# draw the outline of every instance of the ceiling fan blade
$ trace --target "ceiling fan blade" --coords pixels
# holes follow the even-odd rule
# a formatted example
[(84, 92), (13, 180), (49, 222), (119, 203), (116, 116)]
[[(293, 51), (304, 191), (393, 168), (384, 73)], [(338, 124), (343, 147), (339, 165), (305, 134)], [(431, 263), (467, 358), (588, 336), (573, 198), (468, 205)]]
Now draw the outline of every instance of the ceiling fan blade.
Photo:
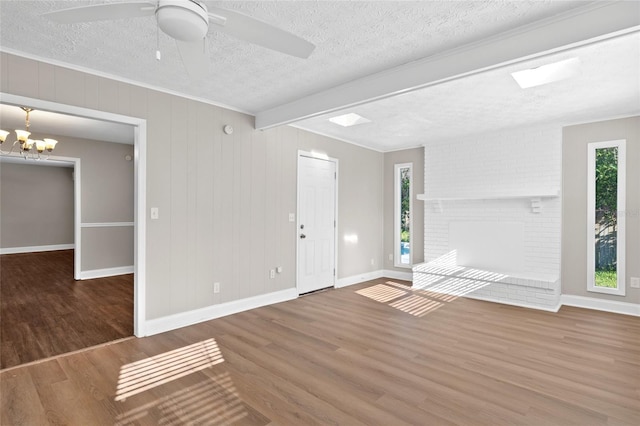
[(293, 34), (282, 29), (254, 18), (235, 11), (213, 7), (209, 7), (210, 27), (239, 39), (273, 50), (304, 59), (308, 58), (315, 48), (315, 45)]
[(141, 17), (155, 14), (156, 3), (148, 1), (133, 1), (124, 3), (114, 3), (77, 7), (53, 11), (42, 15), (55, 22), (66, 24), (106, 20), (113, 20), (126, 18)]
[(209, 75), (209, 70), (210, 64), (208, 52), (206, 50), (206, 38), (201, 41), (193, 42), (187, 42), (179, 40), (175, 40), (184, 65), (187, 72), (191, 80), (195, 82), (201, 80)]

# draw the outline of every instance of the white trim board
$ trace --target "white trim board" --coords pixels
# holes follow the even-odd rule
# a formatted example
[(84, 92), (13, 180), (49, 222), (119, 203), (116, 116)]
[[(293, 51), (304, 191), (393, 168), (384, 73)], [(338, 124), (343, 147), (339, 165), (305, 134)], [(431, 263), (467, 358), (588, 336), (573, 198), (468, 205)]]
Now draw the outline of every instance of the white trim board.
[(336, 281), (335, 288), (341, 288), (361, 283), (368, 281), (385, 277), (386, 278), (402, 280), (408, 281), (412, 281), (413, 276), (412, 272), (406, 272), (390, 270), (378, 270), (352, 276), (340, 278)]
[(603, 299), (565, 294), (561, 294), (561, 305), (577, 307), (627, 315), (638, 316), (640, 317), (640, 304)]
[(519, 307), (539, 310), (556, 313), (557, 313), (563, 304), (559, 303), (554, 306), (546, 306), (530, 304), (526, 302), (519, 301), (513, 300), (507, 300), (501, 299), (485, 296), (481, 296), (470, 294), (465, 294), (461, 297), (483, 301)]
[(134, 274), (134, 265), (126, 266), (108, 268), (91, 270), (81, 271), (80, 276), (80, 280), (85, 280), (99, 278), (114, 276), (129, 274)]
[(36, 246), (18, 247), (4, 248), (0, 249), (0, 255), (9, 254), (31, 253), (53, 251), (74, 249), (76, 245), (72, 244), (59, 244), (57, 245), (48, 245)]
[(257, 308), (295, 299), (299, 296), (296, 287), (288, 289), (220, 304), (171, 315), (146, 321), (145, 336), (149, 336), (206, 321)]
[(83, 228), (91, 228), (112, 227), (132, 227), (135, 225), (134, 222), (105, 222), (103, 223), (82, 223), (81, 226)]

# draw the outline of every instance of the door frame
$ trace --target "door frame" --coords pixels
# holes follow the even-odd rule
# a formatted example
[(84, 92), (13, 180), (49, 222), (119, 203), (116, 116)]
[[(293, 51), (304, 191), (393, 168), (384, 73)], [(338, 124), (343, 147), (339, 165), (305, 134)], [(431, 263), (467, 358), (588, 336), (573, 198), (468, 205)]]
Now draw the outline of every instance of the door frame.
[[(0, 92), (0, 99), (2, 103), (17, 106), (27, 105), (39, 110), (55, 112), (75, 116), (130, 125), (134, 127), (134, 310), (133, 314), (134, 326), (134, 335), (139, 338), (146, 335), (146, 207), (146, 169), (147, 123), (146, 119), (133, 117), (82, 107)], [(77, 227), (82, 218), (77, 218), (76, 229), (76, 235), (80, 236)], [(78, 161), (78, 171), (80, 165)]]
[(339, 160), (328, 156), (327, 154), (314, 151), (308, 151), (298, 150), (297, 157), (296, 182), (296, 225), (295, 229), (296, 249), (296, 289), (299, 295), (299, 273), (300, 269), (299, 260), (299, 245), (300, 241), (299, 237), (300, 219), (300, 168), (301, 158), (306, 157), (335, 163), (335, 171), (336, 175), (334, 183), (334, 219), (335, 221), (333, 242), (334, 246), (334, 261), (333, 288), (335, 288), (337, 282), (338, 260), (338, 233), (339, 221), (338, 217), (339, 183)]

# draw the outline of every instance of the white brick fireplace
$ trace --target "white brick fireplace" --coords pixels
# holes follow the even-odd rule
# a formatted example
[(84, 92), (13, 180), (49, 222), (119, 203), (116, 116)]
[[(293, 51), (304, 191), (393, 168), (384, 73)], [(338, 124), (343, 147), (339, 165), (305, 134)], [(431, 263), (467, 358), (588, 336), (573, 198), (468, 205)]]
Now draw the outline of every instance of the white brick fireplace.
[(432, 142), (425, 145), (425, 193), (422, 197), (425, 211), (425, 263), (414, 266), (414, 286), (441, 292), (542, 309), (557, 310), (560, 300), (561, 172), (562, 132), (560, 127), (522, 129), (450, 141)]

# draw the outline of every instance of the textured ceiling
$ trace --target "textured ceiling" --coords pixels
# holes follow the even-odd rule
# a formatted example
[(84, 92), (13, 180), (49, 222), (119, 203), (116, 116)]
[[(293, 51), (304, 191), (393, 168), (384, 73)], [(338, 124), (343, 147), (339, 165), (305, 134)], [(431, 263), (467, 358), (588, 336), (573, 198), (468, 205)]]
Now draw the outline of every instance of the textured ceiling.
[[(295, 126), (383, 151), (419, 146), (431, 141), (449, 139), (514, 127), (533, 126), (548, 123), (563, 125), (600, 120), (617, 116), (640, 114), (640, 32), (560, 53), (511, 65), (367, 104), (297, 122)], [(533, 68), (576, 56), (580, 61), (580, 73), (573, 78), (522, 90), (512, 77), (511, 72)], [(348, 112), (354, 112), (368, 119), (371, 123), (345, 128), (329, 122), (328, 118)]]
[[(104, 3), (109, 1), (49, 1), (1, 0), (0, 5), (0, 49), (96, 71), (102, 74), (180, 93), (243, 111), (254, 113), (378, 72), (432, 55), (583, 6), (589, 2), (508, 0), (492, 1), (251, 1), (205, 1), (207, 5), (233, 9), (286, 29), (316, 44), (317, 48), (306, 61), (242, 42), (220, 33), (210, 32), (207, 44), (211, 58), (211, 78), (197, 83), (191, 82), (185, 73), (173, 40), (161, 32), (158, 37), (163, 61), (155, 61), (157, 29), (153, 17), (68, 25), (56, 24), (40, 16), (45, 12), (79, 5)], [(519, 92), (508, 73), (491, 72), (359, 107), (357, 111), (376, 119), (369, 128), (336, 129), (327, 126), (322, 117), (299, 122), (298, 126), (382, 150), (388, 150), (423, 144), (430, 137), (444, 135), (447, 131), (472, 133), (491, 130), (508, 122), (514, 125), (556, 119), (561, 114), (577, 121), (589, 116), (575, 112), (602, 99), (593, 111), (603, 115), (627, 113), (637, 97), (637, 85), (630, 88), (632, 94), (623, 94), (615, 101), (603, 90), (583, 94), (571, 103), (573, 92), (563, 86), (563, 102), (554, 103), (551, 96), (559, 93), (552, 88)], [(576, 82), (576, 90), (601, 86), (591, 78), (581, 85)], [(609, 55), (605, 65), (615, 64), (616, 58)]]

